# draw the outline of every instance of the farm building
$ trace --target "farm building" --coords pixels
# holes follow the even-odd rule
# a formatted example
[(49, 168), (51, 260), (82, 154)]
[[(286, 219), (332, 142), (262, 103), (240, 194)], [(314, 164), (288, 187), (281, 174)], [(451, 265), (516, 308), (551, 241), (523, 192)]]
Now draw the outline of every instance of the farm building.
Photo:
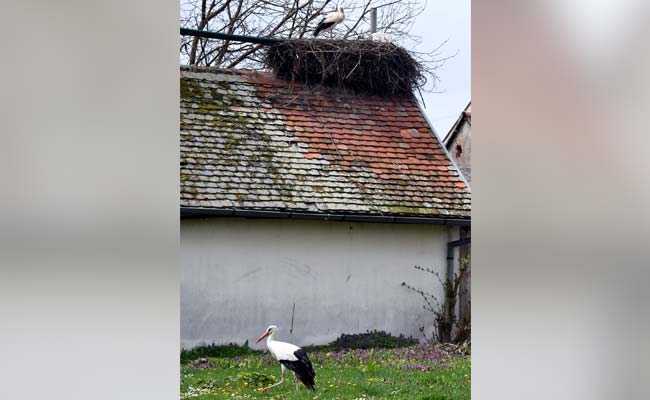
[[(444, 143), (450, 155), (470, 186), (471, 186), (471, 100), (466, 107), (460, 114), (456, 121), (443, 140)], [(461, 319), (465, 317), (469, 317), (471, 306), (471, 267), (461, 283), (459, 298), (459, 308), (458, 317)], [(471, 257), (471, 245), (465, 245), (460, 247), (459, 252), (460, 259), (467, 259)], [(471, 226), (462, 226), (460, 232), (461, 239), (471, 237)]]
[(191, 67), (181, 67), (181, 154), (180, 177), (181, 249), (181, 347), (190, 348), (203, 343), (253, 342), (261, 330), (271, 324), (279, 325), (281, 337), (287, 339), (295, 303), (292, 341), (299, 345), (327, 343), (343, 333), (356, 333), (375, 329), (420, 337), (419, 326), (431, 331), (434, 317), (422, 308), (422, 298), (400, 285), (405, 282), (442, 293), (433, 276), (414, 269), (415, 265), (433, 268), (444, 277), (447, 272), (448, 248), (457, 264), (458, 248), (447, 244), (459, 238), (460, 227), (470, 223), (470, 190), (413, 97), (393, 98), (354, 94), (341, 89), (313, 87), (274, 78), (270, 73)]
[(443, 141), (452, 158), (469, 183), (471, 180), (471, 101), (460, 115), (450, 130), (445, 137)]

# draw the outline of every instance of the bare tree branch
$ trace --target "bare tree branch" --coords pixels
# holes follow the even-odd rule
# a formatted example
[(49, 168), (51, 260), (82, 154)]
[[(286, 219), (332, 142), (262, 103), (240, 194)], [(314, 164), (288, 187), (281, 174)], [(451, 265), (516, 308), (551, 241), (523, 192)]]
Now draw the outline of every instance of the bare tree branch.
[[(242, 35), (259, 36), (272, 36), (282, 38), (302, 38), (309, 36), (321, 18), (336, 7), (339, 2), (332, 0), (181, 0), (181, 10), (180, 23), (183, 27)], [(378, 8), (378, 32), (390, 35), (391, 41), (406, 48), (413, 48), (422, 40), (410, 32), (413, 22), (424, 9), (427, 3), (417, 0), (357, 0), (340, 3), (345, 7), (346, 18), (343, 24), (334, 30), (335, 38), (352, 40), (368, 39), (370, 25), (369, 16), (371, 8)], [(180, 45), (180, 62), (192, 65), (213, 66), (227, 68), (239, 68), (262, 69), (263, 46), (230, 41), (212, 40), (194, 37), (182, 37)], [(413, 52), (414, 57), (427, 68), (428, 91), (434, 91), (438, 78), (435, 71), (444, 65), (445, 61), (453, 56), (446, 56), (441, 53), (444, 42), (432, 52), (424, 53)]]

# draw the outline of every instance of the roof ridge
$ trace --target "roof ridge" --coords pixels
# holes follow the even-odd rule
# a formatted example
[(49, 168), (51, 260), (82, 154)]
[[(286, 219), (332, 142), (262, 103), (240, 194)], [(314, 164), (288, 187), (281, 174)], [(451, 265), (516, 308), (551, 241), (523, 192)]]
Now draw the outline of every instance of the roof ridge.
[(247, 69), (227, 68), (207, 66), (187, 65), (181, 65), (179, 70), (184, 71), (200, 73), (215, 73), (235, 75), (256, 76), (261, 75), (259, 76), (275, 77), (271, 71), (266, 71), (251, 69)]

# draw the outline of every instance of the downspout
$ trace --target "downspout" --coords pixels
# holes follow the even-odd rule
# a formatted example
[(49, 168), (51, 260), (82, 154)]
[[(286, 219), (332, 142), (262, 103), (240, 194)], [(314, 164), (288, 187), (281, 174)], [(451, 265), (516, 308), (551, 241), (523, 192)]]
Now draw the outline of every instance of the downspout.
[(451, 282), (453, 282), (454, 266), (454, 251), (455, 247), (460, 247), (458, 246), (466, 245), (471, 243), (471, 237), (460, 239), (459, 240), (451, 241), (447, 243), (447, 279)]
[[(447, 333), (451, 336), (448, 338), (442, 336), (443, 331), (440, 331), (440, 326), (438, 326), (440, 336), (440, 340), (444, 341), (447, 340), (452, 340), (453, 323), (456, 321), (456, 307), (451, 305), (456, 303), (455, 294), (453, 299), (449, 297), (452, 293), (453, 282), (454, 278), (454, 251), (456, 247), (470, 243), (470, 237), (447, 242), (447, 274), (445, 283), (443, 288), (445, 297), (444, 306), (442, 310), (443, 314), (443, 319), (442, 323), (444, 327), (451, 330)], [(451, 327), (448, 327), (447, 324), (451, 324)], [(446, 337), (447, 332), (444, 332)]]

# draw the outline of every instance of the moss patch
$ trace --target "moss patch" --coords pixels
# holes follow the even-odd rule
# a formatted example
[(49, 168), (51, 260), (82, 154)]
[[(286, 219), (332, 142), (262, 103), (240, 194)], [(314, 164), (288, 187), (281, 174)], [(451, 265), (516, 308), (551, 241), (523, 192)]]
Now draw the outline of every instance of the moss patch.
[(417, 207), (401, 206), (389, 206), (388, 209), (391, 214), (410, 215), (436, 215), (440, 213), (434, 208)]
[[(204, 151), (211, 151), (220, 161), (216, 163), (211, 160), (200, 160), (194, 155), (196, 165), (205, 162), (217, 164), (232, 170), (231, 166), (238, 166), (238, 171), (234, 175), (249, 177), (252, 181), (269, 180), (273, 182), (270, 186), (279, 192), (283, 201), (293, 202), (294, 187), (279, 170), (275, 156), (278, 149), (269, 134), (264, 131), (266, 124), (255, 110), (258, 105), (247, 100), (247, 96), (238, 96), (234, 91), (239, 89), (237, 83), (209, 81), (192, 78), (181, 78), (181, 97), (185, 99), (183, 103), (185, 113), (203, 115), (203, 118), (184, 119), (181, 114), (181, 131), (194, 130), (205, 132), (220, 139), (205, 144), (201, 143), (192, 146), (206, 146)], [(194, 142), (190, 134), (181, 137), (182, 141)], [(240, 203), (247, 200), (241, 195), (236, 195), (236, 201)]]
[(193, 79), (181, 78), (180, 81), (180, 98), (190, 98), (203, 97), (204, 92), (200, 85)]

